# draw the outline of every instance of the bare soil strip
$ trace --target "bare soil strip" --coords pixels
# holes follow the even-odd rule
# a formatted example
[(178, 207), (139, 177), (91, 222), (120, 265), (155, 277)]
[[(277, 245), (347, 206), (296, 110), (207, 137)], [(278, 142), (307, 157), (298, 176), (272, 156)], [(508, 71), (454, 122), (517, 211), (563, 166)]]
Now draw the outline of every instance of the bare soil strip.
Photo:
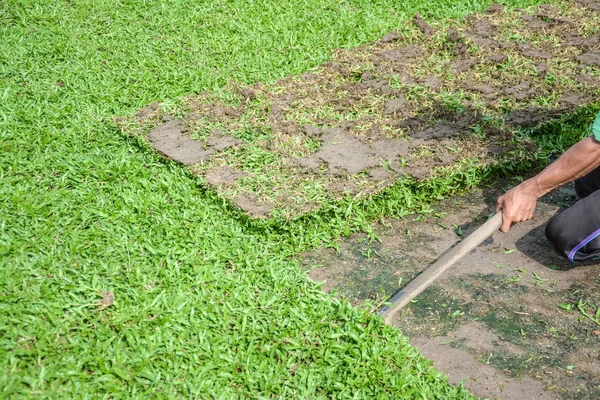
[[(576, 265), (563, 260), (553, 253), (542, 232), (547, 220), (567, 205), (575, 201), (574, 190), (568, 187), (548, 195), (539, 202), (535, 218), (531, 221), (517, 225), (507, 234), (498, 232), (454, 266), (404, 310), (395, 323), (425, 357), (433, 360), (436, 368), (447, 373), (452, 383), (464, 381), (467, 388), (478, 396), (505, 399), (591, 399), (600, 397), (600, 319), (596, 323), (580, 310), (592, 317), (600, 307), (600, 271), (598, 262)], [(391, 221), (375, 230), (381, 241), (369, 241), (365, 235), (355, 235), (341, 243), (339, 250), (321, 249), (303, 255), (302, 261), (314, 281), (323, 282), (325, 291), (335, 290), (359, 305), (366, 301), (375, 304), (409, 281), (463, 236), (473, 231), (490, 212), (501, 189), (476, 190), (464, 197), (448, 199), (436, 206), (436, 212), (448, 213), (444, 217), (423, 219), (414, 217)]]
[(359, 48), (337, 51), (332, 60), (303, 75), (287, 77), (276, 82), (243, 87), (233, 83), (222, 91), (189, 96), (176, 105), (153, 104), (129, 119), (118, 121), (124, 130), (145, 139), (161, 154), (189, 166), (192, 172), (204, 178), (223, 197), (228, 199), (254, 217), (284, 216), (293, 217), (316, 209), (325, 202), (341, 200), (344, 196), (364, 197), (378, 192), (401, 179), (424, 180), (462, 169), (488, 165), (535, 152), (535, 146), (515, 134), (523, 127), (533, 127), (572, 113), (580, 106), (596, 102), (600, 91), (600, 2), (588, 0), (522, 10), (507, 10), (496, 4), (481, 14), (473, 14), (454, 26), (430, 25), (418, 16), (401, 32), (391, 32), (378, 41)]

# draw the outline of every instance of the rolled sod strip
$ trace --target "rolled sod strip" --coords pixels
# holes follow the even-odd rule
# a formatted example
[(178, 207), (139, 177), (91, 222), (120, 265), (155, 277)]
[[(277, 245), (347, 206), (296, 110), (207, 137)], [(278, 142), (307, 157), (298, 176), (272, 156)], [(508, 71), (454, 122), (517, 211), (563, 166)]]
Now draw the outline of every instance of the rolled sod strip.
[(468, 253), (488, 238), (499, 229), (502, 223), (502, 211), (496, 214), (456, 246), (452, 248), (437, 261), (401, 290), (394, 295), (390, 300), (390, 305), (382, 308), (379, 313), (385, 320), (386, 324), (391, 324), (396, 314), (406, 305), (419, 294), (429, 286), (448, 269)]

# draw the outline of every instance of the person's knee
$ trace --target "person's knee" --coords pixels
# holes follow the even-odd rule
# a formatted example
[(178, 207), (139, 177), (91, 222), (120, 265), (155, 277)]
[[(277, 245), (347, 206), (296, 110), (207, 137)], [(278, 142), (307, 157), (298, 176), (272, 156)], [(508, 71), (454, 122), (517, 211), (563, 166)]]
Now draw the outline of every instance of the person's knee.
[(547, 239), (556, 253), (561, 256), (568, 259), (569, 257), (570, 250), (568, 237), (566, 237), (565, 233), (567, 230), (563, 228), (567, 222), (564, 213), (562, 213), (552, 217), (546, 226), (545, 231), (545, 235)]
[(560, 255), (572, 261), (577, 262), (594, 259), (600, 256), (600, 191), (595, 191), (551, 219), (548, 223), (545, 230), (545, 234), (553, 249)]

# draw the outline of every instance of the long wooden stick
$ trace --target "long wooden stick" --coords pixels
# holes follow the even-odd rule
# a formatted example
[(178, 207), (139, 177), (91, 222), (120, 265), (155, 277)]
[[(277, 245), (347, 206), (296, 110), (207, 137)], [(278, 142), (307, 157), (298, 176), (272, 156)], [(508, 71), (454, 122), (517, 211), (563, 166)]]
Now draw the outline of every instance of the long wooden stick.
[(502, 212), (499, 212), (477, 229), (459, 243), (407, 285), (390, 299), (391, 305), (383, 308), (379, 311), (379, 315), (384, 317), (386, 324), (390, 324), (397, 312), (425, 289), (432, 283), (445, 271), (465, 255), (484, 241), (500, 228), (502, 221)]

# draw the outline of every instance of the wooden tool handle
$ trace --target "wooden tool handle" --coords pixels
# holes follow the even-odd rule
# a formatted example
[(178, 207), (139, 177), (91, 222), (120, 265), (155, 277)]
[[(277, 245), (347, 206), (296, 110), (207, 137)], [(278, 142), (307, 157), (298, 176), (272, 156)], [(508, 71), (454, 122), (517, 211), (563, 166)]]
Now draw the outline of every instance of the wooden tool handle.
[(391, 305), (380, 310), (379, 315), (385, 318), (385, 323), (390, 324), (396, 313), (431, 284), (445, 271), (465, 255), (484, 241), (500, 228), (502, 221), (502, 211), (496, 214), (457, 245), (451, 249), (443, 256), (432, 265), (426, 269), (416, 278), (390, 299)]

